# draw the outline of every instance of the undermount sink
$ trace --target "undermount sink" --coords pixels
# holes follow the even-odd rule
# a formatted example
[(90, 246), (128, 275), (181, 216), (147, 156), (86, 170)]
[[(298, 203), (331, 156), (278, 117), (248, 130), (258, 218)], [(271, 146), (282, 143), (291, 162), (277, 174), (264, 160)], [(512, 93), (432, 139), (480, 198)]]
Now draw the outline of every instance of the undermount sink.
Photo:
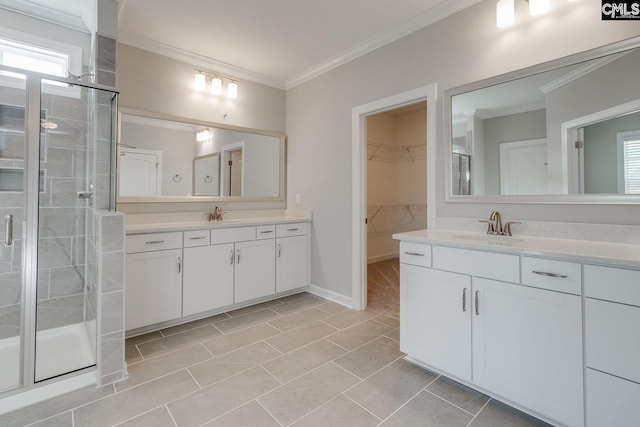
[(503, 245), (508, 245), (514, 243), (519, 243), (524, 241), (523, 239), (515, 238), (511, 236), (496, 235), (484, 234), (460, 234), (458, 235), (453, 235), (453, 237), (458, 239), (469, 240), (486, 243), (492, 244)]

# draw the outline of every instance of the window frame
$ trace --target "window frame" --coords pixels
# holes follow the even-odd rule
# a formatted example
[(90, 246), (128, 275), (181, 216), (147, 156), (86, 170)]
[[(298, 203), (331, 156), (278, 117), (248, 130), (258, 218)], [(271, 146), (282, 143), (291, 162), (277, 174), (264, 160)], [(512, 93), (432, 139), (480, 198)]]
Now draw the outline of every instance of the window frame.
[[(616, 132), (617, 146), (617, 166), (618, 188), (618, 192), (622, 194), (640, 194), (640, 187), (637, 192), (627, 193), (626, 191), (625, 148), (625, 143), (631, 141), (638, 141), (640, 146), (640, 128), (635, 130), (620, 132)], [(640, 155), (639, 158), (640, 163)]]

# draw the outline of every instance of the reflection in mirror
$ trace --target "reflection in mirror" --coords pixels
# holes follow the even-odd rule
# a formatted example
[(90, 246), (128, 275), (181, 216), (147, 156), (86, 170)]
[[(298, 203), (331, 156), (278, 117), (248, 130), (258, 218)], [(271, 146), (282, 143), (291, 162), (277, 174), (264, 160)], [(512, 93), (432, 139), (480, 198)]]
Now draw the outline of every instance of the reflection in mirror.
[(451, 195), (532, 195), (555, 194), (640, 194), (640, 87), (637, 83), (637, 71), (640, 67), (640, 49), (632, 49), (518, 78), (508, 77), (493, 79), (491, 86), (481, 82), (451, 91)]
[(278, 133), (224, 128), (208, 124), (194, 124), (123, 113), (121, 117), (121, 140), (119, 152), (119, 197), (135, 197), (223, 197), (282, 198), (284, 136)]

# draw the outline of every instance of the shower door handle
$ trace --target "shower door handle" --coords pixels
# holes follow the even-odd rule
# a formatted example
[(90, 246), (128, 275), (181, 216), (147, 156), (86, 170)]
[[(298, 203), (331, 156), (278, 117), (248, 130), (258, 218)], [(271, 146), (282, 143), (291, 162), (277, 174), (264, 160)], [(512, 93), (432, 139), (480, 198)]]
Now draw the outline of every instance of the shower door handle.
[(5, 241), (4, 243), (6, 247), (11, 247), (13, 244), (13, 215), (10, 215), (10, 214), (5, 216)]

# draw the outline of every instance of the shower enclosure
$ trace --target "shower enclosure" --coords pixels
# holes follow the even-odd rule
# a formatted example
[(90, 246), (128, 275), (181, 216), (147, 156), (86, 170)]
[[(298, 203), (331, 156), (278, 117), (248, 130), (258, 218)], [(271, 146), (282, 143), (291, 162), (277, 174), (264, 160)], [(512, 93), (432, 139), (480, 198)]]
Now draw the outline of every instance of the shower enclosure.
[(96, 210), (115, 209), (114, 176), (117, 94), (95, 85), (0, 66), (0, 219), (2, 223), (0, 238), (0, 393), (32, 386), (71, 373), (93, 368), (97, 363), (99, 340), (99, 305), (95, 218)]

